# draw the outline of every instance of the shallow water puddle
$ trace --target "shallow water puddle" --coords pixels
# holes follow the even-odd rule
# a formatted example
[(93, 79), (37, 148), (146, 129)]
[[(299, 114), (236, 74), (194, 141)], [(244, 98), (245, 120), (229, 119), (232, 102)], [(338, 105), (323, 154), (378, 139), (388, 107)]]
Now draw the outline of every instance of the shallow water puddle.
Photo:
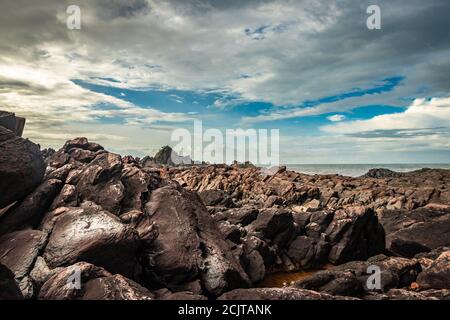
[(333, 265), (326, 265), (321, 269), (293, 272), (276, 272), (272, 274), (266, 276), (264, 280), (260, 282), (257, 286), (260, 287), (267, 288), (271, 287), (273, 288), (278, 287), (282, 287), (286, 284), (288, 285), (292, 282), (302, 280), (318, 272), (319, 271), (329, 269)]

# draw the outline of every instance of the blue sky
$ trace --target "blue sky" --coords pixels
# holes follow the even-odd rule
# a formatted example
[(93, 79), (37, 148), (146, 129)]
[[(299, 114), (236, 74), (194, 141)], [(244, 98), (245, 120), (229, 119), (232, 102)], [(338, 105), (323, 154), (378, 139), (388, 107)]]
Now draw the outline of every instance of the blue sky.
[[(283, 0), (215, 1), (111, 0), (106, 7), (101, 1), (80, 0), (82, 24), (81, 30), (68, 30), (65, 25), (67, 1), (43, 0), (38, 4), (31, 3), (22, 10), (19, 2), (5, 4), (0, 16), (0, 107), (28, 118), (25, 135), (44, 146), (60, 147), (66, 139), (82, 135), (100, 143), (112, 151), (140, 156), (154, 153), (164, 144), (174, 145), (170, 133), (179, 128), (192, 128), (193, 120), (202, 120), (204, 128), (233, 129), (237, 128), (280, 129), (280, 155), (282, 163), (347, 163), (450, 162), (450, 67), (449, 2), (444, 0), (420, 1), (380, 0), (382, 30), (369, 30), (366, 25), (368, 1), (294, 1)], [(13, 17), (5, 12), (16, 12)]]
[[(157, 106), (165, 112), (191, 113), (194, 118), (203, 120), (206, 128), (208, 127), (224, 129), (229, 128), (276, 128), (281, 129), (285, 128), (290, 131), (294, 130), (302, 134), (317, 135), (320, 130), (320, 126), (330, 123), (329, 117), (338, 114), (333, 112), (305, 117), (290, 117), (286, 119), (269, 120), (250, 124), (241, 121), (243, 117), (251, 118), (275, 110), (287, 111), (298, 108), (304, 109), (357, 97), (372, 95), (379, 95), (392, 91), (406, 79), (401, 76), (394, 76), (382, 80), (373, 87), (364, 89), (360, 88), (351, 88), (349, 91), (330, 96), (326, 96), (313, 100), (304, 101), (294, 106), (277, 106), (269, 102), (259, 101), (242, 101), (237, 98), (218, 92), (181, 91), (173, 89), (169, 90), (147, 89), (134, 90), (96, 84), (77, 80), (73, 80), (74, 83), (88, 90), (122, 99), (143, 108), (150, 106)], [(348, 120), (363, 119), (369, 119), (377, 115), (397, 113), (404, 111), (408, 103), (413, 102), (409, 99), (404, 99), (405, 106), (373, 105), (356, 105), (347, 111), (339, 113)], [(111, 123), (124, 124), (127, 119), (123, 117), (99, 118), (100, 123)], [(230, 101), (230, 104), (222, 108), (215, 106), (215, 101)], [(97, 107), (107, 109), (116, 108), (112, 105), (104, 106), (101, 105)], [(109, 78), (105, 79), (113, 84), (118, 83), (116, 79)], [(192, 121), (187, 120), (185, 126), (189, 128)], [(169, 124), (161, 119), (158, 124)]]

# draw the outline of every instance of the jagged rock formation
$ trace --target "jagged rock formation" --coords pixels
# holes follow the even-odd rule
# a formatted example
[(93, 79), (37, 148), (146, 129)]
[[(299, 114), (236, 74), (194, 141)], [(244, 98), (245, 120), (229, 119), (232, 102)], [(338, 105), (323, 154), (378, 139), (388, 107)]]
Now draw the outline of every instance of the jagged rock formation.
[(289, 207), (296, 212), (313, 211), (322, 208), (336, 208), (354, 206), (367, 206), (379, 211), (384, 210), (405, 209), (410, 210), (421, 207), (431, 203), (448, 205), (450, 201), (450, 170), (440, 170), (424, 169), (413, 172), (398, 174), (398, 177), (366, 177), (354, 178), (335, 175), (308, 175), (285, 170), (285, 168), (272, 172), (258, 168), (242, 168), (235, 166), (217, 165), (182, 168), (171, 168), (168, 174), (171, 178), (186, 188), (200, 192), (211, 190), (222, 190), (235, 199), (238, 205), (253, 204), (263, 207), (270, 207), (274, 205)]
[[(377, 172), (360, 178), (349, 178), (337, 176), (307, 176), (280, 168), (274, 171), (267, 171), (251, 166), (206, 166), (171, 167), (156, 165), (128, 156), (124, 157), (107, 151), (101, 146), (82, 138), (67, 141), (59, 151), (45, 151), (46, 170), (38, 147), (0, 126), (0, 148), (3, 142), (14, 152), (0, 153), (0, 185), (11, 171), (18, 172), (16, 179), (23, 182), (14, 190), (10, 182), (2, 187), (15, 191), (0, 193), (0, 202), (8, 206), (0, 217), (0, 286), (2, 299), (185, 299), (199, 300), (208, 298), (239, 299), (446, 299), (450, 296), (448, 247), (449, 187), (450, 172), (443, 170), (421, 170), (417, 172), (397, 175)], [(284, 288), (256, 288), (264, 278), (277, 271), (295, 271), (322, 267), (330, 263), (336, 266)], [(366, 286), (368, 265), (380, 266), (382, 288), (370, 291)], [(154, 158), (167, 161), (165, 153)], [(23, 180), (25, 171), (32, 182)], [(20, 162), (19, 155), (28, 162)], [(11, 165), (16, 160), (20, 167)], [(72, 279), (78, 273), (79, 281)]]

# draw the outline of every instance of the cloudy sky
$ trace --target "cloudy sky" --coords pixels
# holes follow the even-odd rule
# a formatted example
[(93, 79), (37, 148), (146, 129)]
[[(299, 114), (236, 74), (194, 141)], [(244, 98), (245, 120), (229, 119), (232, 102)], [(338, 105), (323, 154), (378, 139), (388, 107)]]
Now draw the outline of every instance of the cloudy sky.
[[(59, 147), (67, 139), (77, 136), (86, 136), (113, 151), (141, 156), (154, 153), (162, 144), (175, 144), (170, 141), (171, 132), (177, 128), (192, 128), (193, 119), (202, 120), (205, 128), (280, 128), (280, 156), (283, 163), (386, 163), (409, 162), (450, 163), (450, 0), (374, 0), (368, 1), (286, 0), (180, 0), (176, 1), (144, 0), (0, 0), (0, 108), (28, 118), (25, 135), (44, 146)], [(381, 9), (381, 30), (368, 30), (366, 7), (376, 3)], [(70, 4), (81, 7), (81, 30), (68, 30), (66, 9)]]

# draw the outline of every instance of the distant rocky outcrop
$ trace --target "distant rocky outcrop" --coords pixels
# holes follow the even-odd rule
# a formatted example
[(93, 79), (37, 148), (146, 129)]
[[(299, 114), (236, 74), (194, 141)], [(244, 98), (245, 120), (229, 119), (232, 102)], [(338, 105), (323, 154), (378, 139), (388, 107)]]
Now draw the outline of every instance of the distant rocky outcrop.
[(146, 163), (151, 163), (155, 164), (172, 166), (183, 165), (189, 165), (193, 164), (193, 162), (191, 158), (187, 156), (183, 157), (184, 156), (181, 156), (176, 152), (169, 146), (164, 146), (157, 152), (153, 158), (149, 158), (145, 159)]

